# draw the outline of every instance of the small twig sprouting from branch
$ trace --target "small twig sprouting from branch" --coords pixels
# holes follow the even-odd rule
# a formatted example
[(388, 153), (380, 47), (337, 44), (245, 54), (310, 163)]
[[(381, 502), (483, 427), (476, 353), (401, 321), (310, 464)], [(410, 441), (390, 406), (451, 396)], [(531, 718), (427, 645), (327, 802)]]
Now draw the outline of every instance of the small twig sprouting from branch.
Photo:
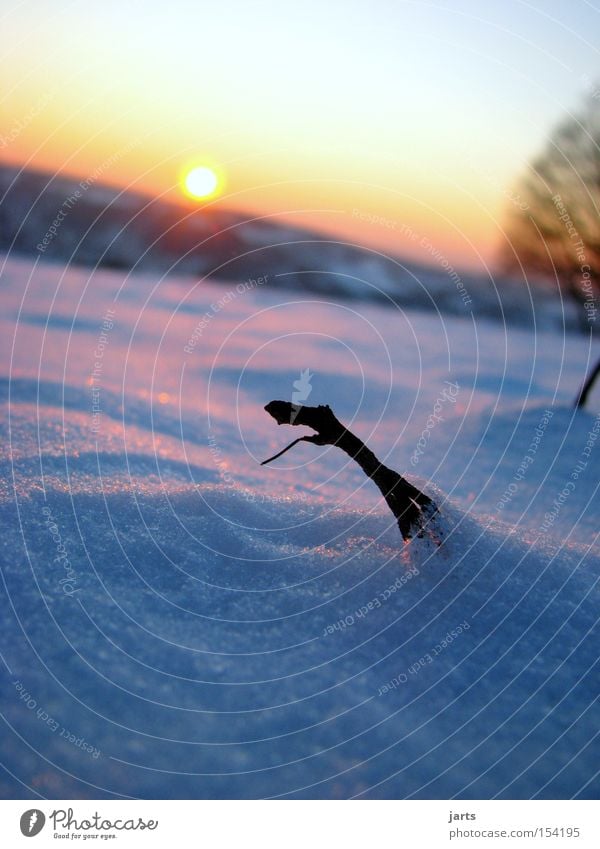
[(301, 441), (309, 441), (311, 437), (301, 437), (296, 439), (276, 454), (269, 458), (261, 462), (261, 465), (265, 465), (280, 457), (281, 456)]

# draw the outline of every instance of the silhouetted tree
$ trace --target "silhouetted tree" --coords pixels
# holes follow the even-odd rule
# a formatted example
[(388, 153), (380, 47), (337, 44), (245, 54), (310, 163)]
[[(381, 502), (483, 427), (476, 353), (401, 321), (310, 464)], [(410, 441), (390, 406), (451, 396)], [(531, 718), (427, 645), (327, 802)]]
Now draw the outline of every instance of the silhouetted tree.
[[(582, 112), (564, 119), (554, 131), (542, 153), (531, 162), (513, 194), (506, 228), (507, 240), (503, 246), (501, 256), (503, 271), (510, 273), (523, 271), (554, 278), (562, 288), (578, 305), (582, 329), (591, 334), (598, 315), (597, 299), (600, 294), (600, 88), (589, 96)], [(576, 400), (577, 407), (583, 405), (600, 370), (600, 361), (589, 375)]]

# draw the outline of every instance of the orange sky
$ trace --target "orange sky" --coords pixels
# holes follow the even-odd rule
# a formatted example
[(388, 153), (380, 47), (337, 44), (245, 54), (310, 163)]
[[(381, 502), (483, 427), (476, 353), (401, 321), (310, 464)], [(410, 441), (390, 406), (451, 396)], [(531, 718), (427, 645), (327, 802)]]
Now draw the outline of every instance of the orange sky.
[(427, 4), (394, 4), (368, 9), (363, 2), (334, 2), (325, 8), (314, 0), (308, 0), (298, 9), (268, 1), (256, 5), (232, 2), (219, 11), (181, 0), (169, 4), (107, 1), (96, 8), (62, 0), (51, 6), (32, 0), (5, 16), (6, 46), (2, 66), (3, 89), (0, 161), (67, 173), (82, 179), (100, 168), (104, 182), (180, 199), (179, 174), (187, 161), (215, 161), (226, 175), (225, 192), (212, 203), (254, 214), (285, 214), (287, 219), (336, 234), (339, 238), (435, 264), (429, 244), (458, 267), (480, 268), (493, 258), (513, 178), (542, 143), (554, 121), (578, 103), (599, 67), (597, 18), (575, 22), (524, 7), (515, 0), (505, 3), (456, 2), (433, 9)]

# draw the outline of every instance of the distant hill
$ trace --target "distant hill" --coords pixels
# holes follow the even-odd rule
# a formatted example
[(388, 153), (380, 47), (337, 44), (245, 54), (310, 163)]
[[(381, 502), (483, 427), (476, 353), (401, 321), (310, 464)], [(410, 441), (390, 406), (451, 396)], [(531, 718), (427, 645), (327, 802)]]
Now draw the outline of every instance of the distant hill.
[[(149, 270), (186, 276), (233, 280), (268, 276), (268, 284), (329, 297), (396, 303), (400, 306), (496, 319), (531, 326), (535, 317), (536, 327), (561, 325), (566, 321), (558, 299), (536, 291), (531, 295), (523, 285), (415, 264), (352, 245), (272, 218), (252, 220), (238, 213), (199, 207), (195, 210), (130, 191), (123, 191), (94, 183), (0, 165), (0, 249), (67, 264), (133, 270)], [(566, 319), (568, 326), (577, 326), (569, 314)]]

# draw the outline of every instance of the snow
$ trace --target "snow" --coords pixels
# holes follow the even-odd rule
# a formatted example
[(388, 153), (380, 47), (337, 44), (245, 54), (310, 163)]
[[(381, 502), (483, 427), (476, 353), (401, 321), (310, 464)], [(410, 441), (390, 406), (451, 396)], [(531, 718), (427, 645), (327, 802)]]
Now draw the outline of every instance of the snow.
[[(598, 657), (597, 436), (600, 429), (597, 394), (586, 412), (573, 413), (572, 400), (592, 353), (585, 337), (505, 327), (501, 322), (322, 299), (310, 294), (264, 288), (254, 280), (215, 284), (3, 260), (2, 490), (2, 660), (4, 736), (0, 790), (5, 798), (350, 798), (598, 798)], [(262, 408), (273, 398), (289, 399), (303, 370), (312, 374), (309, 404), (327, 403), (387, 463), (427, 490), (440, 504), (444, 544), (418, 539), (405, 547), (376, 488), (340, 451), (301, 444), (268, 467), (258, 465), (301, 431), (276, 425)]]

